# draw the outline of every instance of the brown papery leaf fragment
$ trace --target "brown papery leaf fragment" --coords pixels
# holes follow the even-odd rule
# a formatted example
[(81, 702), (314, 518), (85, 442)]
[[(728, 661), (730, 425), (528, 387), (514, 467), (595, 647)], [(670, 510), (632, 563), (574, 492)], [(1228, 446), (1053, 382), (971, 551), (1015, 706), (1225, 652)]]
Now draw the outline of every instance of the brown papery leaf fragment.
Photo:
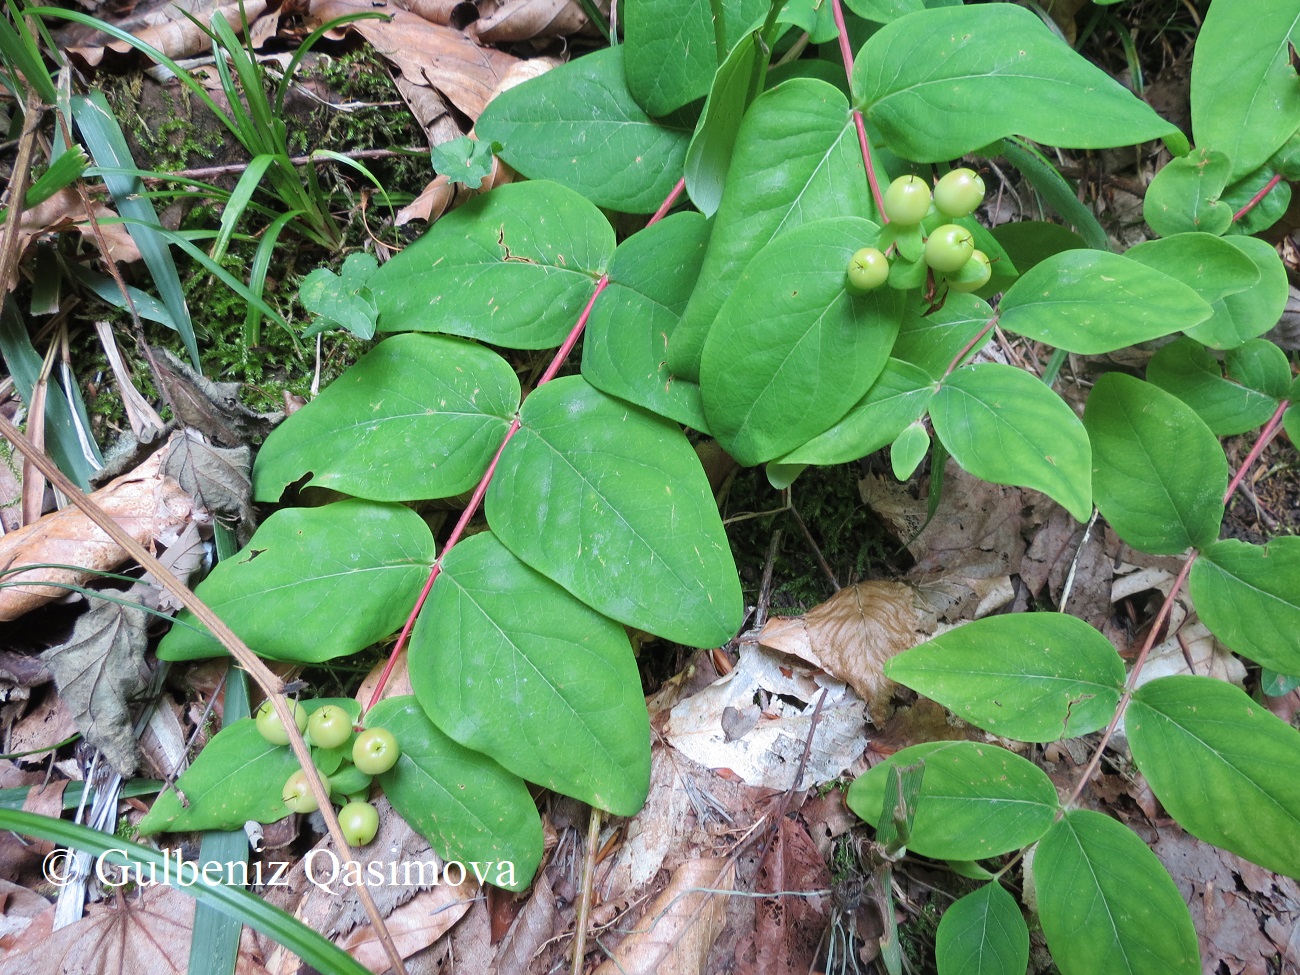
[(763, 646), (800, 657), (850, 685), (867, 704), (870, 714), (877, 722), (883, 717), (895, 686), (883, 673), (883, 665), (889, 658), (926, 640), (933, 631), (933, 621), (911, 585), (882, 581), (867, 581), (845, 588), (801, 617), (773, 617), (758, 635)]
[(725, 859), (698, 859), (684, 862), (674, 873), (669, 884), (639, 918), (632, 931), (614, 950), (611, 957), (596, 969), (595, 975), (698, 975), (704, 971), (709, 950), (720, 933), (725, 917), (724, 893), (707, 892), (732, 890), (735, 874)]
[[(140, 259), (140, 254), (124, 225), (102, 222), (118, 218), (116, 213), (103, 205), (93, 204), (91, 214), (87, 214), (83, 202), (72, 187), (64, 187), (39, 204), (24, 211), (19, 221), (17, 250), (20, 255), (38, 238), (46, 234), (67, 230), (76, 230), (82, 237), (97, 243), (89, 222), (91, 217), (99, 221), (104, 240), (110, 251), (104, 259), (129, 263)], [(15, 260), (9, 279), (2, 283), (5, 291), (12, 291), (18, 281), (18, 268), (21, 262)]]
[[(29, 583), (0, 589), (0, 620), (10, 621), (67, 593), (63, 585), (36, 585), (43, 582), (83, 586), (98, 571), (112, 570), (128, 560), (125, 552), (76, 508), (70, 507), (43, 517), (36, 522), (0, 538), (0, 571), (45, 563), (76, 567), (72, 568), (35, 568), (4, 574), (4, 581)], [(165, 543), (178, 536), (191, 517), (194, 504), (175, 480), (162, 474), (163, 453), (158, 451), (133, 471), (116, 479), (90, 497), (142, 545), (158, 539)]]
[[(146, 16), (132, 18), (114, 24), (175, 60), (211, 52), (211, 42), (198, 25), (184, 16), (182, 7), (194, 8), (196, 4), (176, 4), (169, 3), (153, 8)], [(246, 0), (242, 3), (232, 3), (206, 10), (191, 9), (200, 22), (209, 25), (215, 13), (220, 12), (238, 35), (242, 32), (242, 25), (245, 21), (251, 25), (267, 11), (268, 3), (264, 0)], [(98, 65), (109, 51), (126, 55), (133, 49), (127, 42), (116, 40), (109, 41), (106, 35), (98, 32), (91, 40), (68, 47), (68, 51), (92, 67)]]
[[(821, 935), (828, 920), (829, 897), (819, 895), (811, 897), (790, 895), (760, 900), (757, 911), (755, 931), (756, 971), (766, 975), (805, 975), (814, 968)], [(806, 893), (828, 890), (831, 880), (826, 864), (805, 828), (794, 820), (782, 818), (777, 836), (760, 867), (755, 890), (762, 893), (785, 891)]]
[[(599, 33), (576, 0), (506, 0), (485, 11), (482, 18), (470, 25), (467, 32), (483, 43), (503, 43), (584, 33), (593, 35)], [(609, 7), (608, 0), (597, 4), (607, 18)]]

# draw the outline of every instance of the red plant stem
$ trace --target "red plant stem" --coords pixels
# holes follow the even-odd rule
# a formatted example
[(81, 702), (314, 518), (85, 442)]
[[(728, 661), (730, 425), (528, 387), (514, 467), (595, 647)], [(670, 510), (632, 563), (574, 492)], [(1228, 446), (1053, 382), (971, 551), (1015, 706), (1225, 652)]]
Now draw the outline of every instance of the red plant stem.
[[(889, 223), (889, 219), (884, 210), (883, 199), (874, 167), (870, 145), (862, 113), (855, 109), (853, 114), (869, 186), (882, 223)], [(851, 50), (840, 0), (832, 0), (832, 10), (838, 33), (839, 44), (846, 73), (851, 85), (854, 58)]]
[[(1132, 699), (1140, 673), (1170, 612), (1199, 554), (1195, 552), (1185, 562), (1160, 608), (1129, 674), (1124, 691), (1110, 722), (1092, 753), (1089, 763), (1081, 774), (1070, 796), (1062, 806), (1069, 806), (1076, 802), (1098, 767), (1103, 753)], [(1282, 417), (1291, 403), (1283, 401), (1273, 416), (1265, 426), (1255, 444), (1232, 478), (1223, 496), (1225, 506), (1246, 475), (1281, 426)]]
[[(367, 711), (378, 702), (422, 608), (440, 572), (443, 560), (458, 542), (480, 506), (506, 446), (520, 428), (519, 418), (516, 414), (501, 443), (432, 567), (429, 575), (404, 625), (366, 706)], [(591, 296), (574, 326), (534, 388), (554, 379), (565, 360), (583, 333), (596, 300), (610, 282), (606, 273), (598, 281)], [(685, 187), (684, 177), (675, 186), (648, 222), (647, 227), (657, 222), (667, 214)]]
[(993, 329), (997, 325), (998, 317), (996, 314), (954, 357), (945, 370), (944, 378), (951, 374), (960, 364), (967, 354), (981, 342)]
[(1239, 220), (1263, 200), (1282, 180), (1283, 176), (1279, 173), (1273, 176), (1243, 207), (1233, 215), (1234, 223)]

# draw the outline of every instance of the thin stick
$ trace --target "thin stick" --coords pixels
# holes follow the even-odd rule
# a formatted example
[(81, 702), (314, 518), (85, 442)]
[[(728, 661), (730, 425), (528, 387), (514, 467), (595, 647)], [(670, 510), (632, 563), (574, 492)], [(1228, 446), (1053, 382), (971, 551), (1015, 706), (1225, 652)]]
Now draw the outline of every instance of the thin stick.
[[(120, 546), (201, 622), (262, 688), (290, 737), (290, 746), (304, 772), (324, 819), (330, 836), (342, 856), (349, 862), (356, 862), (351, 849), (344, 838), (325, 789), (306, 745), (286, 702), (283, 683), (219, 617), (187, 586), (100, 507), (67, 478), (60, 469), (4, 416), (0, 414), (0, 435), (6, 438), (37, 466), (50, 482), (116, 543)], [(358, 885), (357, 892), (396, 973), (406, 975), (404, 964), (379, 911), (365, 885)]]
[(576, 921), (575, 939), (573, 944), (572, 975), (581, 975), (586, 951), (587, 932), (593, 895), (594, 879), (602, 818), (601, 809), (592, 806), (589, 821), (589, 827), (583, 865), (582, 883)]

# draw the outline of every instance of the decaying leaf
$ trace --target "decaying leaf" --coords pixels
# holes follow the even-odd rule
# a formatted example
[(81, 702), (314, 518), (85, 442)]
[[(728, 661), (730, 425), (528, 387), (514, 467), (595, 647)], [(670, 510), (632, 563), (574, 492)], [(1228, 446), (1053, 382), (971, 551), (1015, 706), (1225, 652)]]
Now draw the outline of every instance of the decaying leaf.
[(801, 897), (797, 894), (829, 890), (831, 879), (826, 864), (804, 827), (790, 818), (782, 818), (777, 834), (760, 866), (755, 888), (759, 892), (791, 892), (759, 901), (753, 938), (754, 964), (751, 971), (765, 975), (804, 975), (814, 969), (821, 936), (829, 916), (829, 897), (822, 894)]
[(234, 447), (261, 442), (284, 416), (278, 412), (261, 414), (247, 408), (239, 398), (242, 384), (213, 382), (195, 371), (165, 349), (154, 349), (153, 356), (168, 402), (181, 426), (195, 428), (214, 444), (225, 447)]
[(761, 645), (799, 657), (852, 686), (865, 702), (872, 717), (883, 721), (895, 684), (883, 676), (883, 664), (891, 657), (924, 641), (934, 632), (934, 618), (909, 584), (881, 581), (867, 581), (845, 588), (801, 617), (776, 617), (769, 620), (759, 635)]
[[(97, 241), (90, 224), (91, 217), (100, 222), (100, 231), (110, 252), (104, 258), (118, 262), (132, 262), (140, 259), (140, 255), (125, 226), (103, 221), (117, 218), (117, 214), (103, 205), (93, 205), (91, 214), (87, 214), (81, 198), (72, 187), (65, 187), (35, 206), (25, 210), (19, 220), (17, 244), (20, 255), (38, 238), (46, 234), (72, 229), (96, 245)], [(18, 269), (22, 261), (13, 261), (8, 279), (2, 282), (5, 291), (12, 291), (18, 281)]]
[(612, 956), (596, 969), (595, 975), (696, 975), (703, 972), (709, 950), (721, 930), (725, 915), (724, 893), (708, 893), (703, 891), (728, 891), (734, 886), (734, 873), (725, 859), (698, 859), (685, 862), (675, 871), (667, 887), (642, 914), (627, 937), (613, 950)]
[[(193, 14), (201, 23), (208, 24), (216, 13), (221, 13), (237, 33), (242, 33), (242, 23), (256, 24), (268, 10), (267, 0), (246, 0), (242, 3), (230, 3), (217, 6), (205, 0), (187, 0), (180, 3), (157, 4), (139, 11), (115, 25), (174, 59), (178, 59), (211, 52), (211, 42), (198, 25), (184, 16), (184, 11)], [(124, 41), (110, 41), (106, 35), (96, 32), (70, 46), (68, 51), (92, 67), (98, 65), (109, 51), (127, 55), (133, 48)], [(277, 15), (273, 12), (266, 23), (262, 23), (254, 33), (255, 39), (273, 33)]]
[(207, 443), (196, 431), (188, 429), (177, 433), (170, 439), (163, 467), (164, 473), (175, 479), (197, 504), (229, 526), (234, 526), (241, 545), (251, 534), (255, 524), (251, 500), (251, 449), (247, 446), (220, 448)]
[[(503, 43), (576, 34), (599, 34), (577, 0), (490, 0), (482, 6), (480, 19), (469, 26), (468, 33), (482, 43)], [(609, 0), (600, 0), (598, 7), (607, 19), (609, 11)]]
[(87, 741), (101, 750), (113, 767), (126, 778), (133, 774), (138, 763), (138, 747), (132, 728), (131, 706), (148, 684), (151, 673), (145, 660), (148, 615), (141, 607), (97, 599), (91, 609), (79, 617), (68, 641), (43, 652), (42, 658), (52, 671), (59, 692)]
[[(466, 913), (473, 901), (477, 886), (471, 883), (475, 890), (468, 893), (457, 887), (442, 887), (421, 891), (410, 901), (385, 918), (385, 924), (401, 956), (407, 958), (437, 941)], [(388, 966), (387, 954), (370, 924), (355, 929), (338, 944), (371, 971), (384, 971)]]
[[(64, 585), (84, 585), (96, 571), (111, 570), (127, 561), (127, 554), (79, 510), (71, 507), (46, 515), (33, 524), (0, 538), (0, 570), (7, 570), (4, 581), (24, 583), (0, 590), (0, 620), (14, 620), (40, 605), (65, 595)], [(156, 541), (166, 545), (177, 538), (192, 516), (193, 503), (178, 483), (162, 472), (163, 453), (159, 451), (134, 470), (93, 493), (91, 498), (135, 539), (144, 545)], [(40, 564), (54, 564), (76, 568), (35, 568), (13, 571)]]

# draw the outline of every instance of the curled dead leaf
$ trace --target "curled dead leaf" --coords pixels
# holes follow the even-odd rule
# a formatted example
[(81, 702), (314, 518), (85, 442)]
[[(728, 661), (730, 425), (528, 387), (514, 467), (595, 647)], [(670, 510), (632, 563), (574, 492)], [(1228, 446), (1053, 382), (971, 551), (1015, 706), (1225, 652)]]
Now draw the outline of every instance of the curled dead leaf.
[[(182, 8), (196, 5), (167, 3), (150, 7), (143, 13), (115, 24), (173, 59), (185, 58), (211, 51), (211, 42), (199, 25), (185, 16)], [(254, 25), (269, 10), (267, 0), (246, 0), (242, 3), (229, 3), (204, 11), (194, 9), (190, 10), (201, 22), (208, 23), (216, 13), (221, 13), (238, 34), (243, 23)], [(119, 54), (128, 54), (133, 48), (125, 41), (109, 41), (104, 33), (97, 32), (68, 48), (68, 52), (92, 67), (97, 66), (110, 51)], [(254, 37), (264, 37), (274, 32), (274, 13), (269, 24), (261, 24)]]
[[(595, 35), (599, 33), (576, 0), (493, 0), (483, 6), (481, 18), (468, 28), (468, 32), (482, 43), (502, 43), (570, 35), (579, 33)], [(609, 0), (600, 0), (598, 7), (607, 19), (609, 10)]]
[[(20, 255), (41, 236), (66, 230), (73, 230), (94, 243), (96, 239), (90, 224), (92, 218), (100, 222), (100, 231), (110, 252), (103, 257), (116, 262), (132, 262), (140, 259), (140, 255), (125, 226), (102, 221), (117, 218), (117, 214), (103, 205), (95, 204), (88, 215), (80, 197), (72, 187), (64, 187), (39, 204), (24, 211), (19, 221), (17, 249)], [(14, 261), (9, 278), (2, 283), (6, 291), (12, 291), (18, 280), (18, 268), (22, 262)]]

